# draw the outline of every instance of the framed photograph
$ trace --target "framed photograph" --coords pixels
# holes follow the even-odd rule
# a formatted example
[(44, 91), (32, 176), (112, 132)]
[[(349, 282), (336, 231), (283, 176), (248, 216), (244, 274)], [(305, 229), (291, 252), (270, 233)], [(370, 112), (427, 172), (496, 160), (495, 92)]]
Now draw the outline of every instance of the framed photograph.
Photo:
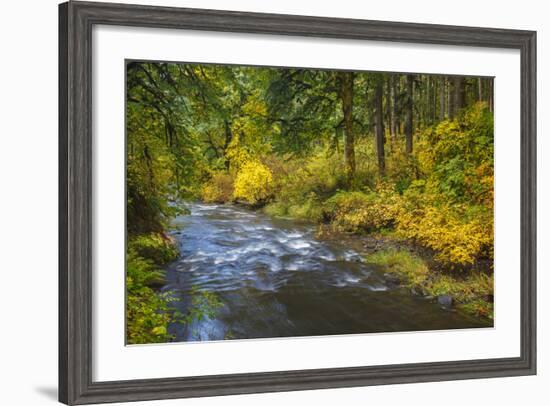
[(536, 374), (536, 226), (536, 32), (526, 31), (69, 1), (59, 7), (59, 293), (59, 400), (67, 405), (524, 375)]

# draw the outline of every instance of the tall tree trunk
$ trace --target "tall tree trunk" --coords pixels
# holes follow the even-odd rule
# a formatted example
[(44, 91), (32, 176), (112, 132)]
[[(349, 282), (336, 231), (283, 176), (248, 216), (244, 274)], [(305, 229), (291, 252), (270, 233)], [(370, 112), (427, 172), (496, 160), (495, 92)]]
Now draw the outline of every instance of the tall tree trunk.
[(395, 76), (394, 74), (390, 74), (389, 78), (390, 96), (388, 100), (390, 107), (390, 133), (392, 141), (396, 142), (396, 112), (397, 114), (396, 107), (396, 101)]
[(413, 81), (414, 75), (406, 75), (407, 95), (407, 101), (406, 110), (405, 127), (406, 149), (407, 154), (411, 154), (413, 150)]
[(442, 121), (445, 119), (445, 77), (441, 77), (439, 83), (439, 120)]
[(448, 79), (447, 94), (447, 99), (448, 99), (447, 103), (448, 107), (448, 115), (449, 119), (453, 119), (455, 114), (455, 109), (454, 105), (455, 99), (454, 94), (455, 90), (454, 81), (454, 77), (453, 79), (452, 77)]
[(477, 85), (478, 83), (478, 96), (477, 98), (478, 102), (484, 101), (483, 100), (483, 80), (482, 78), (478, 78)]
[(344, 120), (344, 160), (349, 184), (351, 184), (355, 174), (355, 157), (354, 144), (353, 121), (352, 113), (353, 103), (353, 85), (354, 79), (353, 72), (340, 72), (338, 73), (340, 84), (340, 94), (342, 105)]
[(389, 77), (388, 75), (384, 75), (384, 84), (385, 94), (383, 95), (384, 115), (384, 129), (391, 129), (391, 116), (392, 112), (391, 97), (391, 87)]
[(432, 84), (432, 111), (431, 120), (432, 124), (437, 122), (437, 115), (438, 99), (439, 95), (438, 94), (438, 87), (436, 77), (433, 77)]
[[(224, 122), (225, 133), (224, 148), (224, 156), (233, 138), (233, 136), (230, 123), (226, 120)], [(230, 168), (230, 161), (226, 156), (225, 159), (225, 166), (228, 171)]]
[(459, 111), (465, 107), (465, 82), (464, 77), (460, 76), (455, 76), (453, 80), (454, 82), (454, 104), (455, 116)]
[(431, 124), (432, 122), (432, 94), (431, 90), (432, 82), (430, 75), (429, 74), (426, 80), (426, 117), (425, 122), (427, 126)]
[(494, 78), (489, 78), (488, 81), (488, 103), (490, 112), (494, 112)]
[(379, 74), (376, 78), (376, 82), (373, 107), (374, 107), (374, 116), (375, 130), (376, 144), (378, 163), (378, 168), (380, 176), (385, 176), (385, 166), (384, 145), (385, 141), (384, 132), (383, 107), (383, 88), (384, 80), (383, 76)]
[(400, 75), (392, 75), (393, 81), (393, 89), (392, 87), (393, 93), (392, 99), (393, 107), (393, 127), (392, 132), (395, 140), (399, 131), (399, 107), (398, 100), (400, 88), (399, 85), (400, 79)]
[[(420, 93), (417, 89), (417, 85), (413, 75), (412, 88), (412, 92), (410, 92), (411, 96), (411, 103), (413, 107), (414, 107), (412, 111), (413, 115), (413, 123), (415, 123), (418, 129), (419, 126), (420, 128), (421, 122), (421, 97)], [(415, 99), (415, 95), (417, 99), (416, 101)]]

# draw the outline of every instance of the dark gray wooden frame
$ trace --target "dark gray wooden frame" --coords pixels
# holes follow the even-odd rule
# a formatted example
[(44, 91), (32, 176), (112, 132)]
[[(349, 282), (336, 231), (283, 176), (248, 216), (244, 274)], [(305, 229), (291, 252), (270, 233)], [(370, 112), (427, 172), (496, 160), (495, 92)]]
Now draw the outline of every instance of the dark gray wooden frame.
[[(526, 31), (342, 19), (114, 4), (102, 3), (69, 2), (59, 5), (59, 401), (68, 404), (80, 404), (299, 390), (510, 376), (533, 375), (536, 371), (536, 32)], [(518, 49), (521, 55), (521, 283), (521, 356), (509, 358), (325, 369), (123, 381), (93, 382), (92, 377), (91, 303), (92, 297), (92, 150), (91, 101), (92, 28), (94, 24), (287, 35), (364, 40)]]

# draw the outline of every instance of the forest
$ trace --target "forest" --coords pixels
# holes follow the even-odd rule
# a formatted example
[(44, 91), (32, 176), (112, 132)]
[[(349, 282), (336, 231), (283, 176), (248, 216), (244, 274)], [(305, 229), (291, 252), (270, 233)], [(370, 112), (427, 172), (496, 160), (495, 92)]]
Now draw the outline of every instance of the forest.
[(348, 239), (361, 245), (363, 260), (382, 269), (387, 278), (409, 292), (448, 305), (468, 316), (493, 322), (493, 78), (478, 77), (201, 64), (131, 61), (126, 65), (127, 219), (127, 342), (131, 344), (172, 341), (171, 323), (190, 323), (198, 317), (216, 318), (216, 312), (225, 305), (221, 297), (203, 288), (184, 312), (173, 309), (174, 297), (159, 289), (164, 283), (166, 265), (183, 255), (173, 233), (173, 218), (190, 214), (185, 202), (235, 206), (266, 216), (313, 224), (319, 241)]

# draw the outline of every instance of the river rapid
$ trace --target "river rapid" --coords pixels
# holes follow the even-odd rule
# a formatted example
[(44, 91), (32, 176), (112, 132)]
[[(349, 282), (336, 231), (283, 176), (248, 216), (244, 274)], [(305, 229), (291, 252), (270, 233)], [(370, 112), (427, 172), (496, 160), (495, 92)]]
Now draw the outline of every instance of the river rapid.
[(208, 204), (188, 204), (191, 214), (176, 217), (172, 234), (179, 243), (181, 254), (179, 259), (167, 266), (167, 284), (161, 289), (179, 300), (171, 304), (184, 314), (188, 312), (194, 292), (207, 291), (215, 293), (222, 304), (213, 318), (205, 317), (187, 324), (174, 323), (169, 326), (169, 332), (175, 335), (175, 341), (195, 341), (383, 332), (488, 327), (488, 322), (440, 306), (425, 298), (411, 294), (409, 290), (387, 284), (383, 271), (343, 243), (336, 241), (321, 241), (315, 238), (315, 225), (276, 218), (235, 206)]

